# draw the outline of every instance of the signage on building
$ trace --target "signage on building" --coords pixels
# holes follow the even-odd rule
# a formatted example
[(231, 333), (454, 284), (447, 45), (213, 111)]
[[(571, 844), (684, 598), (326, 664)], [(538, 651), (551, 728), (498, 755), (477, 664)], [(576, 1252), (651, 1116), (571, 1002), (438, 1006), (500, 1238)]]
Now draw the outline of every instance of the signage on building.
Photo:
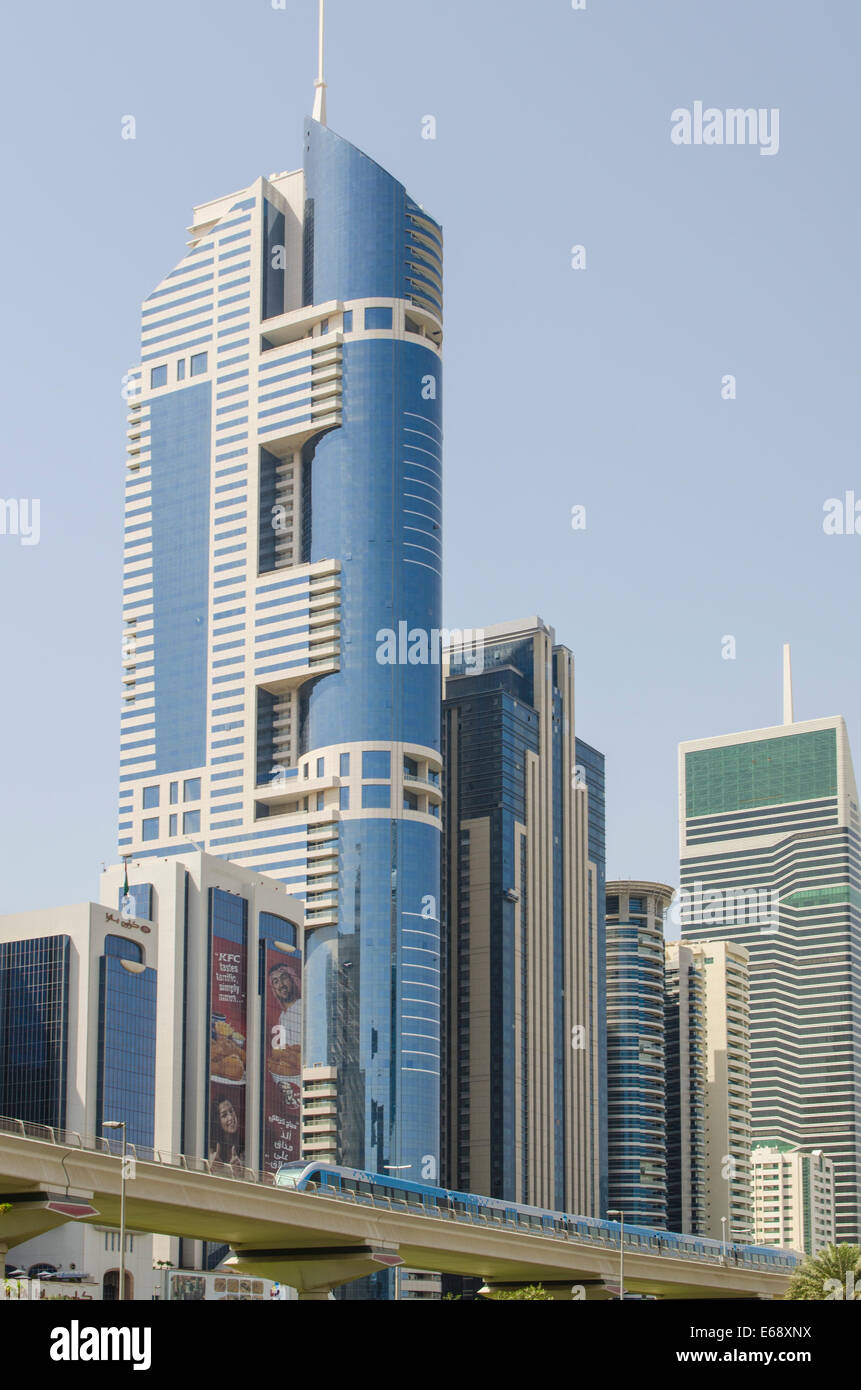
[(227, 1164), (236, 1169), (245, 1166), (245, 1133), (247, 997), (247, 961), (243, 927), (241, 944), (213, 930), (211, 955), (210, 1078), (209, 1134), (209, 1158)]
[(263, 1121), (262, 1169), (275, 1173), (282, 1164), (301, 1158), (301, 1109), (302, 969), (301, 954), (270, 940), (263, 945), (264, 974)]

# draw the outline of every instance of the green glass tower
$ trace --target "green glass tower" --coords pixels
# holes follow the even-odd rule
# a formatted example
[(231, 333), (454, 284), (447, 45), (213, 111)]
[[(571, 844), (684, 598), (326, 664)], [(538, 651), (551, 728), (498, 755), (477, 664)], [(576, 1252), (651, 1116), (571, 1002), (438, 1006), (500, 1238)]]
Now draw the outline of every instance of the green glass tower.
[(861, 823), (847, 731), (842, 717), (794, 722), (789, 684), (782, 726), (684, 743), (680, 750), (682, 933), (685, 939), (732, 941), (746, 946), (750, 956), (750, 1011), (753, 1140), (769, 1139), (821, 1150), (834, 1162), (837, 1240), (857, 1242), (861, 1226)]

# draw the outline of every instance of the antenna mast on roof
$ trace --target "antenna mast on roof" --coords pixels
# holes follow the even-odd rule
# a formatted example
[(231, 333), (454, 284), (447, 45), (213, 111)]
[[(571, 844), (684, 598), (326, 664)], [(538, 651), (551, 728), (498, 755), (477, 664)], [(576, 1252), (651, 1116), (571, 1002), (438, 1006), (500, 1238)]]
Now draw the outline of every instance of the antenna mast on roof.
[(794, 723), (791, 654), (791, 648), (789, 644), (785, 644), (783, 650), (783, 724), (788, 725)]
[(318, 75), (315, 84), (315, 99), (313, 113), (313, 118), (323, 125), (327, 125), (326, 96), (327, 86), (324, 77), (325, 21), (325, 0), (318, 0), (319, 10), (318, 49)]

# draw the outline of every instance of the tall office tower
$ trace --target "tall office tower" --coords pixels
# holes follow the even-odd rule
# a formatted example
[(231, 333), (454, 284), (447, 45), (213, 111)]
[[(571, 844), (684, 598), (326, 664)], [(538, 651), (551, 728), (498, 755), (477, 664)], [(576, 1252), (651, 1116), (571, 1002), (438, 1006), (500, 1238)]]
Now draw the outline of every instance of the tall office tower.
[(467, 1190), (563, 1210), (600, 1215), (602, 1180), (602, 1017), (600, 1005), (600, 962), (603, 951), (603, 762), (591, 749), (592, 780), (579, 768), (574, 733), (574, 664), (571, 652), (556, 644), (553, 629), (534, 618), (488, 628), (476, 646), (452, 644), (446, 678), (444, 710), (445, 788), (444, 906), (446, 922), (444, 1116), (446, 1181)]
[(607, 1056), (606, 1037), (607, 1022), (606, 955), (606, 787), (605, 756), (579, 738), (575, 738), (576, 768), (574, 782), (586, 804), (587, 836), (587, 895), (588, 901), (586, 935), (589, 954), (588, 973), (597, 991), (597, 1023), (599, 1042), (598, 1069), (598, 1089), (592, 1091), (590, 1125), (598, 1146), (599, 1184), (599, 1211), (602, 1218), (608, 1207)]
[(861, 1235), (861, 892), (859, 885), (861, 831), (856, 787), (845, 724), (839, 717), (800, 722), (793, 720), (791, 682), (786, 680), (783, 726), (684, 743), (680, 750), (681, 883), (685, 891), (683, 937), (738, 941), (750, 953), (753, 1138), (775, 1139), (807, 1149), (821, 1148), (835, 1163), (838, 1240), (857, 1241)]
[(194, 209), (188, 251), (144, 301), (141, 364), (133, 371), (126, 513), (125, 636), (119, 850), (137, 859), (181, 854), (189, 843), (281, 880), (307, 904), (307, 1060), (335, 1094), (340, 1162), (380, 1170), (391, 1165), (433, 1180), (439, 1161), (440, 664), (435, 636), (441, 621), (441, 436), (442, 238), (439, 226), (388, 173), (326, 126), (322, 76), (314, 116), (304, 127), (304, 170), (277, 174)]
[(757, 1244), (786, 1248), (813, 1255), (835, 1241), (835, 1198), (833, 1162), (820, 1150), (806, 1151), (780, 1141), (759, 1140), (754, 1143), (752, 1155), (754, 1206), (754, 1237)]
[[(300, 1157), (302, 958), (302, 905), (280, 883), (189, 849), (184, 854), (130, 865), (128, 893), (123, 866), (107, 869), (100, 884), (104, 905), (86, 904), (0, 917), (0, 1114), (89, 1136), (102, 1136), (105, 1121), (124, 1120), (131, 1153), (146, 1159), (158, 1150), (210, 1160), (214, 1165), (274, 1172), (282, 1162)], [(71, 1224), (14, 1250), (14, 1258), (28, 1268), (39, 1262), (97, 1273), (107, 1298), (117, 1296), (119, 1237), (111, 1227)], [(152, 1237), (130, 1237), (131, 1272), (127, 1296), (152, 1297)], [(160, 1256), (194, 1269), (226, 1249), (156, 1237)]]
[(609, 1207), (633, 1223), (662, 1228), (667, 1226), (667, 1185), (664, 1002), (664, 916), (673, 896), (672, 887), (644, 881), (613, 881), (606, 884)]
[(669, 1230), (697, 1235), (706, 1234), (708, 1227), (706, 1109), (707, 1059), (704, 973), (696, 964), (692, 950), (679, 941), (665, 944), (665, 996), (664, 1000), (666, 1079), (667, 1225)]
[(707, 1236), (744, 1241), (752, 1239), (751, 1114), (750, 982), (747, 948), (728, 941), (684, 942), (692, 953), (694, 966), (704, 980), (706, 1070), (705, 1105), (706, 1133), (706, 1180)]

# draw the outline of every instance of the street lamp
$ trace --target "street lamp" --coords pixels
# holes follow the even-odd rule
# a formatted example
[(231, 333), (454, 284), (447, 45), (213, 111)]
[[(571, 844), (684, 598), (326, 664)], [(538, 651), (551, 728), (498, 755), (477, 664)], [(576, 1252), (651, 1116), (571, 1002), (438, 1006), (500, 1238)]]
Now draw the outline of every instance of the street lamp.
[(724, 1265), (728, 1263), (727, 1230), (727, 1216), (721, 1216), (722, 1234), (722, 1241), (724, 1249)]
[(127, 1134), (126, 1136), (126, 1121), (104, 1121), (102, 1127), (106, 1129), (122, 1129), (121, 1176), (121, 1196), (120, 1237), (121, 1243), (118, 1299), (123, 1302), (125, 1298), (125, 1246), (126, 1242), (125, 1225), (125, 1199)]
[(617, 1209), (608, 1210), (608, 1217), (613, 1218), (618, 1217), (621, 1225), (620, 1236), (620, 1301), (625, 1299), (624, 1281), (624, 1212)]
[[(394, 1269), (395, 1281), (395, 1301), (401, 1301), (401, 1272), (400, 1265)], [(410, 1170), (413, 1165), (409, 1164), (392, 1165), (384, 1164), (383, 1167), (385, 1171), (391, 1171), (396, 1172)]]

